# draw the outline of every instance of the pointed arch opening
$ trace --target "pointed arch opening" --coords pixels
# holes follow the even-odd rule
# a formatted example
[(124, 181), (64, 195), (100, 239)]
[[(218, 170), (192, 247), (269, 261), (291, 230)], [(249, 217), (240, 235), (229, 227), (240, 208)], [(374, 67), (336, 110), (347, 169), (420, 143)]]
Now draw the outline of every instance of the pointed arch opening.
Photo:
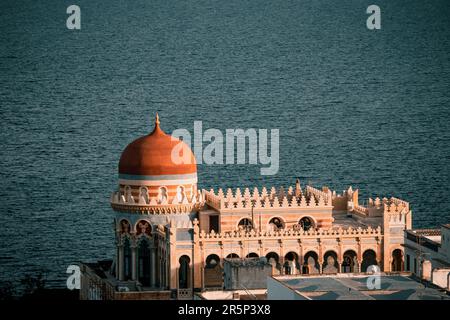
[(204, 274), (204, 281), (205, 287), (212, 287), (216, 288), (220, 287), (221, 289), (223, 282), (223, 271), (221, 265), (220, 257), (215, 254), (211, 254), (207, 256), (205, 261)]
[(150, 258), (150, 243), (148, 239), (142, 238), (139, 242), (137, 251), (138, 277), (139, 282), (144, 286), (150, 286), (151, 269)]
[(254, 227), (252, 220), (248, 218), (243, 218), (239, 221), (238, 225), (238, 229), (246, 231), (249, 231), (253, 229)]
[(269, 231), (279, 231), (285, 228), (285, 224), (283, 220), (281, 218), (277, 217), (272, 217), (274, 218), (270, 219), (268, 226)]
[(337, 274), (339, 271), (339, 266), (337, 258), (337, 253), (333, 251), (327, 251), (324, 255), (324, 260), (322, 268), (322, 273), (327, 274)]
[(363, 260), (361, 264), (361, 272), (367, 272), (368, 267), (372, 265), (373, 265), (377, 266), (376, 255), (375, 251), (368, 249), (369, 250), (365, 250), (363, 254)]
[(127, 236), (124, 240), (123, 245), (123, 261), (124, 279), (125, 281), (130, 280), (131, 280), (132, 276), (132, 262), (131, 245), (130, 240)]
[(179, 270), (178, 274), (179, 284), (179, 289), (186, 289), (190, 287), (190, 274), (191, 276), (190, 267), (190, 258), (186, 255), (184, 255), (180, 257), (179, 262)]
[(319, 274), (320, 272), (320, 266), (318, 261), (318, 257), (317, 253), (313, 251), (310, 251), (305, 254), (304, 259), (303, 270), (301, 271), (305, 274)]
[(403, 257), (403, 251), (400, 249), (394, 249), (392, 253), (392, 259), (391, 270), (394, 272), (399, 272), (403, 271), (404, 264)]
[(344, 252), (342, 265), (341, 270), (342, 273), (354, 273), (358, 272), (358, 266), (357, 255), (355, 251), (351, 250), (348, 250)]
[(272, 275), (279, 274), (281, 273), (281, 266), (279, 262), (279, 256), (277, 253), (273, 252), (270, 252), (265, 256), (268, 262), (268, 263), (272, 265)]
[(286, 254), (284, 258), (285, 261), (283, 266), (284, 268), (284, 274), (290, 275), (299, 273), (298, 272), (299, 265), (298, 260), (298, 254), (292, 251)]

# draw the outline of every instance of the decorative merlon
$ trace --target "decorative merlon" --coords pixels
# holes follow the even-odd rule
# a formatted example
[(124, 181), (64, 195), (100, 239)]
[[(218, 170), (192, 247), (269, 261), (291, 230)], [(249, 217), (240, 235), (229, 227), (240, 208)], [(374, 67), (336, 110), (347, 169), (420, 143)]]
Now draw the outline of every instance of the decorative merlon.
[(278, 189), (271, 187), (269, 192), (266, 187), (261, 188), (261, 193), (256, 186), (251, 193), (249, 188), (246, 188), (242, 194), (240, 187), (234, 190), (228, 188), (226, 192), (219, 188), (216, 194), (213, 189), (202, 191), (206, 204), (217, 210), (224, 211), (229, 211), (255, 208), (262, 209), (285, 208), (297, 208), (326, 207), (330, 208), (332, 205), (332, 191), (325, 192), (314, 188), (308, 185), (304, 193), (298, 188), (294, 189), (291, 185), (286, 191), (283, 186)]
[(363, 236), (378, 237), (382, 236), (382, 231), (380, 225), (375, 229), (369, 226), (370, 227), (364, 229), (360, 227), (356, 228), (357, 229), (350, 227), (346, 229), (340, 228), (336, 229), (326, 229), (310, 230), (306, 231), (300, 230), (286, 229), (278, 231), (259, 231), (253, 230), (249, 231), (241, 230), (237, 230), (221, 233), (217, 233), (213, 231), (210, 233), (206, 233), (202, 230), (199, 234), (197, 225), (194, 222), (194, 231), (196, 231), (200, 240), (206, 240), (210, 239), (216, 241), (231, 239), (238, 239), (243, 238), (247, 239), (251, 238), (266, 239), (276, 239), (280, 238), (285, 239), (297, 239), (301, 237), (311, 237), (309, 238), (325, 237), (329, 236), (335, 238), (335, 237), (356, 236)]

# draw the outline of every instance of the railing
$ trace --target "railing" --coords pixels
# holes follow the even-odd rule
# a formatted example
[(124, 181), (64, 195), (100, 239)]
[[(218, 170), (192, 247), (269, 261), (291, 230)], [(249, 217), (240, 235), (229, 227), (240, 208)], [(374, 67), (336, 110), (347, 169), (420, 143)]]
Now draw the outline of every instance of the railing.
[(360, 227), (355, 229), (355, 228), (350, 227), (346, 229), (338, 228), (340, 229), (319, 229), (317, 230), (311, 229), (307, 231), (302, 230), (284, 229), (280, 231), (258, 231), (252, 230), (248, 231), (244, 230), (237, 230), (229, 232), (217, 233), (213, 231), (210, 233), (206, 233), (203, 231), (199, 233), (199, 238), (202, 240), (206, 240), (225, 241), (229, 239), (250, 238), (256, 239), (279, 238), (288, 238), (297, 239), (300, 237), (323, 237), (330, 236), (328, 237), (351, 236), (382, 236), (381, 227), (379, 226), (375, 229), (370, 227), (363, 229)]
[(190, 288), (186, 289), (178, 289), (177, 294), (177, 298), (180, 300), (191, 300), (193, 296), (192, 293), (192, 289)]

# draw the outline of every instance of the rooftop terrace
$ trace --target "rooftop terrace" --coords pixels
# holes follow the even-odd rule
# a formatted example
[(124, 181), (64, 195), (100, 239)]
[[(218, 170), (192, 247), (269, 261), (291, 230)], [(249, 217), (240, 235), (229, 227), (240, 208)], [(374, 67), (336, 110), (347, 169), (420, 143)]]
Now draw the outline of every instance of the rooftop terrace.
[(328, 276), (324, 275), (316, 276), (273, 277), (280, 283), (288, 290), (294, 291), (299, 295), (307, 300), (450, 300), (450, 297), (443, 291), (433, 286), (426, 286), (408, 274), (380, 274), (380, 289), (376, 289), (370, 290), (367, 285), (369, 275), (343, 274), (338, 275)]

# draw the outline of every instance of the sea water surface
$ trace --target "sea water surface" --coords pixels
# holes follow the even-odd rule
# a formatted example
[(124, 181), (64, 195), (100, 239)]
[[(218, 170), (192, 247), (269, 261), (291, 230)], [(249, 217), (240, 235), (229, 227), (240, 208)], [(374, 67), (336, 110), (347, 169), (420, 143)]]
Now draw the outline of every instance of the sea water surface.
[[(437, 227), (450, 221), (450, 36), (449, 27), (450, 7), (447, 0), (424, 1), (308, 0), (205, 0), (63, 1), (2, 0), (0, 6), (0, 280), (20, 281), (26, 274), (45, 273), (48, 286), (65, 286), (66, 266), (77, 261), (93, 261), (112, 257), (114, 245), (112, 222), (114, 216), (109, 204), (110, 193), (117, 188), (117, 165), (122, 151), (132, 140), (151, 131), (155, 112), (159, 111), (162, 129), (169, 133), (178, 128), (185, 128), (192, 132), (194, 121), (202, 121), (204, 129), (252, 128), (280, 129), (280, 169), (275, 176), (260, 176), (260, 165), (198, 165), (199, 187), (214, 188), (295, 185), (295, 179), (318, 186), (327, 185), (340, 192), (350, 185), (360, 189), (360, 198), (395, 196), (410, 202), (413, 210), (413, 225), (417, 228)], [(375, 3), (381, 7), (382, 30), (366, 29), (367, 7)], [(81, 7), (81, 30), (68, 30), (66, 8), (73, 3)]]

